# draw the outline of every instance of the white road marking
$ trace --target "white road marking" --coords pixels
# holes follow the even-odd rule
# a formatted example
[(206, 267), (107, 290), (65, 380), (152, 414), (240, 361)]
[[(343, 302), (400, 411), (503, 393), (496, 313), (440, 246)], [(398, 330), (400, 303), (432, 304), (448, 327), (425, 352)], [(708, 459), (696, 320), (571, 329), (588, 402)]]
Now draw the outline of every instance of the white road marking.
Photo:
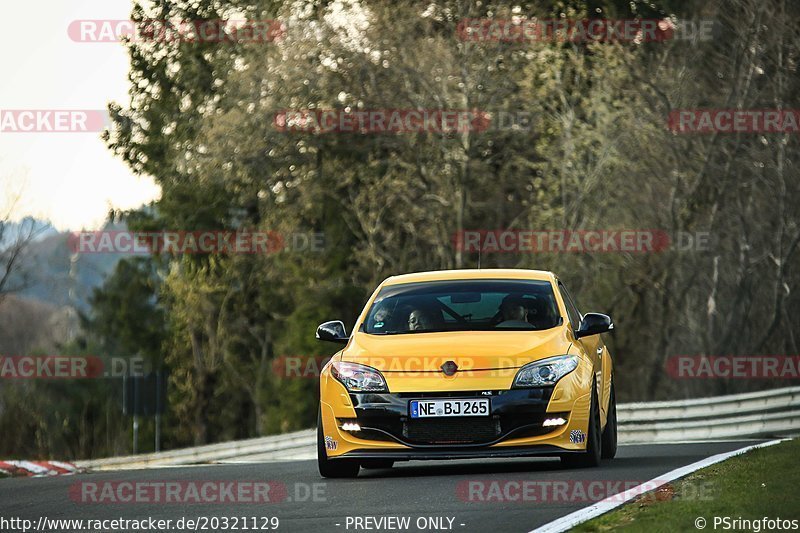
[(702, 460), (661, 475), (654, 479), (617, 495), (613, 495), (592, 505), (564, 516), (531, 531), (531, 533), (561, 533), (582, 523), (606, 513), (639, 496), (646, 492), (650, 492), (671, 481), (685, 476), (703, 468), (707, 467), (756, 448), (761, 448), (774, 445), (789, 439), (779, 439), (749, 446), (732, 451), (714, 455)]
[(695, 440), (691, 439), (687, 440), (666, 440), (657, 442), (649, 441), (634, 441), (618, 442), (618, 446), (655, 446), (681, 444), (721, 443), (746, 442), (759, 442), (763, 441), (763, 438), (738, 438), (732, 437), (722, 439), (712, 438)]

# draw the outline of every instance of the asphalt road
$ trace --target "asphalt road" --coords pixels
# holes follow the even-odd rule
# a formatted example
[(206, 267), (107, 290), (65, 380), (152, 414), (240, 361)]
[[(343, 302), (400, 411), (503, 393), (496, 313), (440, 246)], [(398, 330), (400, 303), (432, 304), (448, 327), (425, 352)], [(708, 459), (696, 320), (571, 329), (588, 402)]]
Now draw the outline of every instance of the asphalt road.
[[(0, 531), (15, 531), (14, 525), (1, 520), (13, 518), (28, 519), (37, 524), (41, 516), (50, 519), (168, 519), (228, 517), (228, 530), (232, 530), (236, 516), (240, 532), (247, 517), (249, 529), (257, 516), (257, 528), (274, 525), (265, 518), (278, 517), (278, 531), (452, 531), (475, 532), (528, 531), (575, 510), (591, 505), (593, 500), (629, 487), (614, 482), (637, 484), (709, 456), (751, 445), (755, 441), (739, 442), (642, 445), (620, 446), (617, 458), (595, 469), (564, 470), (556, 459), (479, 460), (398, 463), (392, 470), (363, 470), (355, 480), (324, 480), (318, 476), (315, 461), (248, 464), (228, 464), (90, 473), (73, 476), (0, 479)], [(269, 503), (230, 503), (231, 492), (213, 492), (238, 481), (234, 499), (266, 499), (263, 489), (249, 492), (247, 482), (270, 482)], [(177, 496), (181, 503), (165, 503), (166, 493), (159, 493), (160, 482), (183, 482)], [(215, 482), (202, 503), (196, 503), (197, 495), (190, 496), (188, 481), (196, 488), (207, 482)], [(366, 517), (388, 517), (408, 517), (408, 528), (393, 523), (366, 521)], [(125, 482), (137, 483), (146, 490), (136, 497)], [(224, 524), (208, 521), (206, 531), (224, 531)], [(124, 530), (109, 523), (107, 531)], [(85, 503), (96, 497), (102, 503)], [(76, 528), (63, 527), (58, 531), (72, 531)], [(122, 503), (118, 498), (137, 500)], [(229, 498), (221, 504), (217, 497)]]

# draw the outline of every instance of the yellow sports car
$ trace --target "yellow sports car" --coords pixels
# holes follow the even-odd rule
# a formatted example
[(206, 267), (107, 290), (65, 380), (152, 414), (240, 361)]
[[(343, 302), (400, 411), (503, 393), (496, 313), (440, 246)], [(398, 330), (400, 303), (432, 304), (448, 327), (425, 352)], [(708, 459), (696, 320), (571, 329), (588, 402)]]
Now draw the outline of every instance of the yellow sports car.
[(552, 273), (543, 271), (487, 269), (426, 272), (390, 277), (374, 291), (348, 337), (342, 321), (329, 321), (317, 327), (317, 339), (346, 344), (321, 371), (318, 430), (318, 467), (323, 477), (356, 477), (360, 468), (390, 468), (395, 461), (534, 456), (558, 456), (567, 466), (595, 466), (616, 454), (617, 430), (612, 361), (600, 335), (614, 328), (610, 317), (595, 313), (581, 314), (561, 281)]

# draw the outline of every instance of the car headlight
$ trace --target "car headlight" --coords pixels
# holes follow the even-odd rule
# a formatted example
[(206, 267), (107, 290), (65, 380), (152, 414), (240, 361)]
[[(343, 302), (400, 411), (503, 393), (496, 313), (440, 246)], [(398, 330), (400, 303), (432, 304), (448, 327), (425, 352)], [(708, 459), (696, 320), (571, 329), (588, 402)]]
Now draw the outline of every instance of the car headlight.
[(385, 380), (379, 371), (368, 366), (349, 362), (336, 361), (331, 363), (331, 374), (346, 387), (349, 392), (389, 392)]
[(549, 358), (527, 364), (519, 370), (514, 380), (513, 386), (516, 388), (521, 388), (553, 385), (565, 375), (574, 370), (578, 366), (579, 358), (575, 355), (564, 355)]

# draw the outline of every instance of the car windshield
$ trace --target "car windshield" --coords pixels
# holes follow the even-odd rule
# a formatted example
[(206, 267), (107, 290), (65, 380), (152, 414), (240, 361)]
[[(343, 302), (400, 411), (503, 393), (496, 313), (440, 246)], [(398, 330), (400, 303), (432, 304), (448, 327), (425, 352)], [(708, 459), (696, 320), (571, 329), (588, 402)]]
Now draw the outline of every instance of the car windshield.
[(384, 335), (448, 331), (521, 330), (543, 330), (558, 326), (561, 322), (551, 283), (547, 281), (521, 280), (487, 280), (483, 279), (410, 283), (384, 287), (374, 301), (361, 328), (365, 333)]

